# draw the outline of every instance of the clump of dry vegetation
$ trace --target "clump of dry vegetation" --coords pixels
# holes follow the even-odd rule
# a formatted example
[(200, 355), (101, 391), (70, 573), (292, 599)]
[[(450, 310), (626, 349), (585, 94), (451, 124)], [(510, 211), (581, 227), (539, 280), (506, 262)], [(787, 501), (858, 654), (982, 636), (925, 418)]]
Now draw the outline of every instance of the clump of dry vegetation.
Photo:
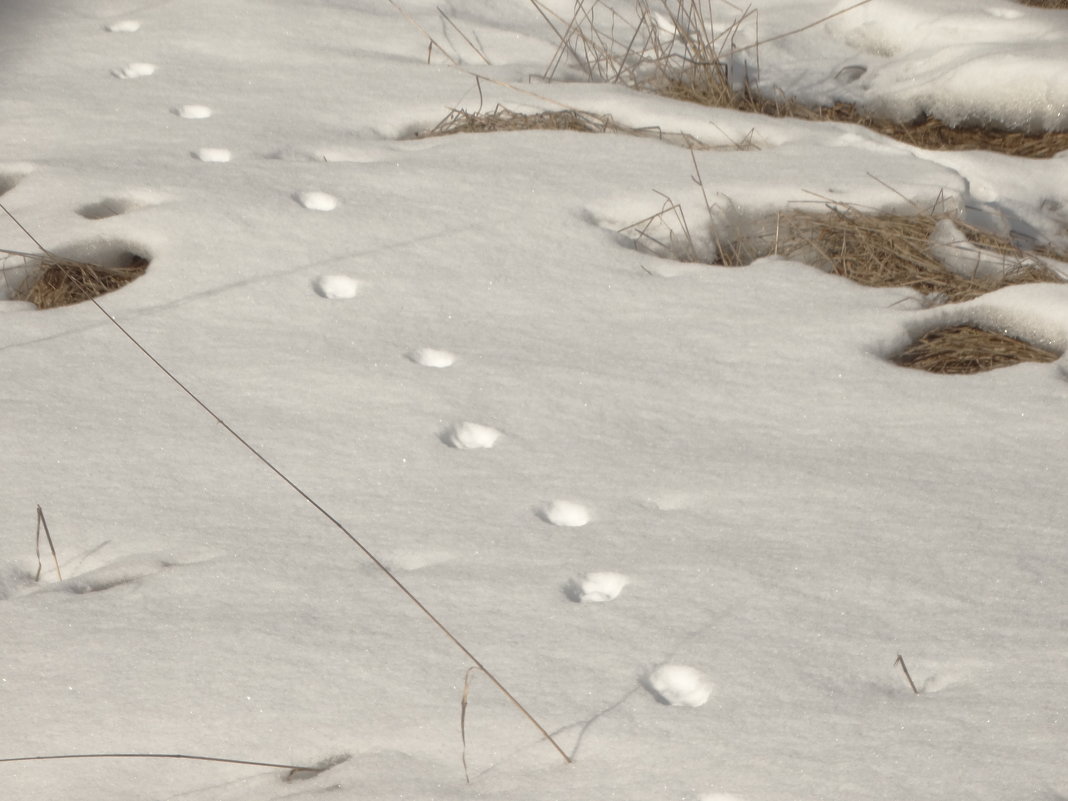
[[(467, 133), (484, 133), (540, 130), (585, 132), (590, 133), (616, 133), (656, 139), (692, 149), (703, 150), (712, 148), (689, 134), (665, 132), (658, 127), (636, 128), (619, 124), (609, 116), (568, 108), (551, 111), (529, 112), (519, 112), (498, 104), (491, 112), (479, 111), (471, 112), (464, 109), (453, 109), (432, 129), (415, 135), (419, 138)], [(739, 149), (748, 149), (753, 145), (747, 140), (734, 145)]]
[[(577, 1), (571, 19), (557, 15), (538, 0), (531, 0), (560, 42), (543, 76), (550, 81), (566, 63), (584, 71), (589, 80), (617, 83), (687, 101), (773, 116), (856, 123), (912, 145), (929, 149), (983, 149), (1032, 158), (1050, 157), (1068, 148), (1068, 132), (1033, 133), (999, 130), (986, 126), (954, 127), (928, 115), (906, 123), (877, 118), (850, 103), (837, 103), (832, 106), (811, 107), (779, 93), (765, 93), (749, 79), (751, 62), (759, 72), (759, 44), (737, 45), (740, 30), (755, 13), (750, 8), (718, 31), (712, 25), (711, 0), (636, 0), (634, 16), (624, 16), (602, 0)], [(869, 0), (863, 0), (831, 16), (845, 13)], [(1035, 0), (1063, 4), (1068, 0)]]
[[(6, 254), (3, 266), (5, 281), (15, 275), (15, 283), (9, 287), (8, 299), (32, 302), (41, 310), (75, 304), (113, 291), (129, 283), (144, 274), (149, 264), (147, 259), (132, 253), (125, 253), (112, 264), (104, 266), (62, 257), (49, 253), (38, 255), (0, 249), (0, 253)], [(15, 260), (14, 264), (6, 263)]]
[(1051, 9), (1059, 9), (1068, 10), (1068, 0), (1016, 0), (1022, 4), (1037, 7)]
[(1059, 358), (1059, 353), (1035, 346), (1002, 333), (994, 332), (971, 326), (962, 325), (930, 331), (892, 359), (896, 364), (940, 374), (971, 374), (1027, 362), (1049, 363)]
[[(1036, 253), (1023, 251), (1007, 237), (999, 236), (967, 224), (948, 213), (869, 213), (851, 205), (831, 205), (826, 212), (795, 210), (779, 214), (775, 238), (769, 250), (787, 258), (800, 260), (867, 286), (912, 288), (936, 303), (965, 301), (1009, 285), (1044, 282), (1061, 283), (1066, 280)], [(942, 221), (948, 221), (961, 236), (948, 244), (940, 243), (936, 234)], [(988, 267), (993, 260), (996, 270)]]

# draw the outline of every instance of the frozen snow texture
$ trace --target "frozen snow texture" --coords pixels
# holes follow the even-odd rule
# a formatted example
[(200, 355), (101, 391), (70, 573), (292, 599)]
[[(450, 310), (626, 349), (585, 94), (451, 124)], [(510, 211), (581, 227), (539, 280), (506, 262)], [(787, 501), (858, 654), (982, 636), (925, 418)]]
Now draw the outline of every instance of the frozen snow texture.
[(231, 153), (228, 149), (222, 148), (201, 148), (193, 152), (194, 157), (203, 162), (216, 163), (224, 163), (231, 161)]
[(582, 504), (567, 500), (554, 500), (543, 505), (538, 511), (538, 516), (545, 521), (557, 526), (568, 527), (580, 527), (589, 523), (591, 518), (588, 509)]
[(328, 299), (351, 299), (357, 295), (359, 287), (359, 281), (346, 275), (336, 274), (328, 274), (318, 277), (313, 283), (315, 291), (321, 296)]
[(406, 356), (409, 360), (422, 366), (436, 368), (446, 368), (451, 366), (455, 363), (456, 357), (454, 354), (448, 351), (430, 348), (421, 348), (409, 352)]
[(173, 111), (176, 115), (184, 119), (204, 119), (208, 118), (212, 115), (212, 111), (208, 106), (196, 104), (187, 104), (176, 107)]
[(338, 204), (337, 198), (325, 192), (317, 191), (303, 191), (295, 194), (294, 198), (300, 205), (309, 210), (326, 211), (334, 210)]
[(105, 26), (105, 30), (109, 32), (128, 33), (138, 32), (141, 26), (139, 21), (129, 20), (120, 20)]
[(471, 449), (487, 449), (493, 447), (500, 436), (501, 432), (491, 427), (471, 422), (461, 422), (450, 425), (441, 433), (440, 438), (445, 444), (453, 448), (464, 450)]
[(584, 603), (599, 603), (614, 600), (629, 582), (628, 577), (622, 574), (613, 572), (592, 572), (571, 580), (567, 590), (568, 596), (573, 600)]
[(113, 70), (112, 75), (121, 79), (132, 79), (150, 76), (154, 74), (156, 70), (156, 66), (150, 63), (140, 62), (133, 62), (124, 67)]
[(666, 664), (658, 667), (650, 673), (647, 679), (649, 686), (660, 699), (667, 704), (674, 706), (700, 707), (708, 701), (714, 690), (714, 685), (702, 672), (690, 666), (674, 664)]

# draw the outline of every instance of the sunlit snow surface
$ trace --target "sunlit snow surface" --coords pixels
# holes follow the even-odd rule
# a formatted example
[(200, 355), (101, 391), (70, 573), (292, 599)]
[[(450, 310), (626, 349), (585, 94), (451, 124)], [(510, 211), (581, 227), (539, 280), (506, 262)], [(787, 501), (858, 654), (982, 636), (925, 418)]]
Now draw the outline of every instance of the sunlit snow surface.
[[(1067, 798), (1068, 520), (1065, 361), (943, 378), (894, 366), (886, 358), (939, 324), (980, 323), (1062, 351), (1068, 346), (1068, 289), (1050, 285), (1018, 286), (963, 304), (926, 308), (910, 290), (868, 289), (773, 256), (729, 271), (638, 252), (625, 228), (679, 202), (698, 248), (714, 245), (712, 232), (767, 225), (777, 211), (838, 201), (899, 210), (954, 202), (971, 218), (1068, 248), (1068, 157), (1031, 161), (981, 153), (920, 151), (852, 126), (766, 119), (597, 84), (540, 81), (558, 48), (556, 35), (527, 0), (400, 1), (412, 21), (381, 0), (213, 0), (153, 3), (49, 1), (0, 9), (0, 201), (50, 251), (141, 253), (152, 262), (145, 276), (99, 301), (120, 324), (235, 431), (341, 524), (518, 698), (575, 761), (566, 763), (484, 675), (468, 675), (463, 778), (459, 718), (469, 660), (364, 553), (176, 386), (91, 304), (40, 312), (10, 298), (18, 270), (6, 260), (0, 319), (3, 527), (0, 531), (0, 758), (96, 752), (190, 754), (332, 768), (312, 777), (276, 768), (170, 760), (0, 762), (0, 799), (78, 801), (472, 798), (709, 801), (1054, 801)], [(1066, 14), (998, 0), (877, 0), (747, 53), (764, 84), (814, 101), (849, 100), (891, 113), (1064, 129), (1068, 60)], [(578, 107), (636, 128), (687, 134), (722, 149), (691, 152), (667, 139), (545, 131), (412, 139), (455, 108), (492, 110), (498, 102), (520, 111)], [(766, 0), (734, 36), (737, 47), (802, 28), (851, 4)], [(12, 222), (0, 225), (0, 247), (27, 253), (38, 247)], [(561, 29), (574, 9), (570, 0), (549, 0), (545, 12)], [(38, 503), (45, 512), (63, 579), (35, 522)], [(718, 31), (739, 11), (711, 3)], [(676, 217), (648, 233), (680, 237)], [(914, 694), (894, 658), (901, 653), (919, 692)]]

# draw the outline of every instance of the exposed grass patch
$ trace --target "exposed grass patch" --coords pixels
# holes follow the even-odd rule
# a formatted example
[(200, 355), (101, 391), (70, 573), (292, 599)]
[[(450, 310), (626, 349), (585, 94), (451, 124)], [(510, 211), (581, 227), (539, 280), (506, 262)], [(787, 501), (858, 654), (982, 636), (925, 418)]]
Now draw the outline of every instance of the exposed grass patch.
[[(965, 301), (1006, 286), (1040, 282), (1063, 283), (1065, 279), (1043, 261), (1040, 254), (1024, 251), (1009, 239), (966, 224), (947, 213), (866, 213), (854, 206), (831, 206), (827, 212), (790, 211), (779, 214), (772, 251), (784, 257), (800, 260), (863, 285), (877, 287), (909, 287), (926, 296), (931, 303)], [(937, 235), (946, 230), (958, 232), (948, 243)]]
[[(601, 115), (574, 109), (565, 109), (527, 113), (514, 111), (499, 104), (490, 112), (478, 111), (472, 112), (462, 109), (454, 109), (432, 129), (416, 135), (421, 138), (467, 133), (486, 133), (540, 130), (571, 131), (590, 133), (614, 133), (656, 139), (692, 149), (700, 150), (713, 149), (708, 145), (688, 134), (666, 132), (658, 127), (636, 128), (619, 124), (609, 115)], [(734, 145), (732, 149), (749, 149), (754, 145), (747, 139)]]
[(662, 257), (734, 267), (747, 265), (757, 258), (774, 255), (802, 262), (866, 286), (910, 288), (924, 296), (926, 305), (965, 301), (1007, 286), (1029, 283), (1064, 283), (1066, 279), (1051, 262), (1068, 262), (1068, 255), (1045, 249), (1025, 250), (1009, 238), (964, 223), (955, 212), (914, 210), (904, 213), (866, 210), (851, 204), (827, 203), (824, 211), (789, 210), (768, 218), (749, 219), (737, 209), (707, 206), (710, 237), (695, 236), (680, 204), (665, 196), (662, 210), (621, 230), (641, 249)]
[(5, 262), (12, 258), (21, 261), (15, 266), (4, 264), (5, 275), (16, 272), (22, 276), (8, 294), (11, 300), (29, 301), (42, 310), (75, 304), (113, 291), (129, 283), (144, 274), (149, 264), (148, 260), (134, 253), (124, 252), (114, 259), (114, 263), (106, 266), (61, 257), (54, 254), (34, 255), (0, 249), (0, 253), (8, 254)]
[[(712, 24), (711, 0), (636, 0), (634, 17), (626, 17), (601, 0), (577, 0), (571, 19), (557, 15), (537, 0), (531, 0), (560, 42), (543, 77), (550, 81), (566, 63), (579, 67), (591, 81), (617, 83), (687, 101), (772, 116), (854, 123), (918, 147), (941, 150), (982, 149), (1025, 157), (1044, 158), (1068, 149), (1068, 132), (1029, 133), (994, 129), (988, 126), (955, 127), (929, 116), (904, 123), (874, 117), (849, 102), (813, 108), (788, 97), (763, 92), (750, 79), (750, 58), (758, 65), (758, 45), (736, 45), (740, 29), (756, 13), (748, 8), (732, 22), (717, 31)], [(1068, 0), (1035, 0), (1058, 3), (1061, 8)], [(850, 11), (854, 5), (831, 16)]]
[(993, 332), (971, 326), (962, 325), (931, 331), (907, 348), (893, 359), (896, 364), (941, 374), (971, 374), (1027, 362), (1049, 363), (1056, 360), (1060, 354), (1030, 344), (1001, 333)]
[(1063, 9), (1068, 10), (1068, 0), (1018, 0), (1016, 1), (1022, 4), (1037, 7), (1051, 9)]

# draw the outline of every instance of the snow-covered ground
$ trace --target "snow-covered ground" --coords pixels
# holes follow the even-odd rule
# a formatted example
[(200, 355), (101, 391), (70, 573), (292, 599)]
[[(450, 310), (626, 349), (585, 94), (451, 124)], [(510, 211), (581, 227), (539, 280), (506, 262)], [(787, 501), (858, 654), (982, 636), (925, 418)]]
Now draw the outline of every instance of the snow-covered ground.
[[(1065, 360), (956, 378), (897, 368), (886, 358), (940, 322), (981, 321), (1063, 351), (1068, 343), (1068, 286), (1017, 286), (965, 304), (924, 309), (907, 290), (863, 288), (797, 263), (766, 258), (738, 270), (687, 264), (638, 252), (616, 231), (661, 209), (664, 193), (682, 204), (696, 233), (705, 209), (688, 150), (652, 138), (539, 131), (411, 139), (456, 107), (483, 108), (550, 109), (562, 104), (722, 145), (750, 136), (760, 149), (696, 152), (706, 191), (747, 220), (821, 196), (886, 208), (948, 196), (1018, 231), (1068, 247), (1068, 160), (920, 151), (852, 126), (765, 119), (586, 82), (540, 82), (558, 41), (527, 0), (452, 0), (441, 8), (493, 62), (488, 66), (428, 0), (397, 1), (460, 65), (454, 66), (385, 0), (54, 0), (0, 16), (0, 186), (3, 204), (48, 248), (86, 259), (129, 250), (152, 258), (147, 275), (100, 301), (132, 335), (215, 412), (358, 537), (510, 689), (575, 761), (569, 766), (484, 676), (472, 676), (465, 723), (470, 786), (463, 777), (459, 718), (468, 660), (358, 549), (173, 384), (90, 303), (41, 313), (7, 300), (1, 321), (0, 758), (98, 752), (180, 753), (297, 765), (350, 756), (319, 776), (286, 782), (284, 769), (173, 760), (0, 761), (0, 797), (14, 801), (266, 801), (270, 799), (539, 799), (1063, 801), (1068, 798), (1068, 480)], [(810, 100), (860, 100), (908, 117), (919, 108), (953, 119), (1068, 129), (1068, 14), (997, 0), (878, 0), (759, 49), (761, 80)], [(764, 0), (758, 5), (760, 39), (797, 29), (849, 4)], [(35, 583), (35, 505), (43, 506), (63, 569)], [(34, 244), (10, 220), (0, 224), (0, 247), (28, 251)], [(914, 695), (895, 659), (901, 654), (921, 692)], [(572, 0), (545, 4), (570, 17)]]

